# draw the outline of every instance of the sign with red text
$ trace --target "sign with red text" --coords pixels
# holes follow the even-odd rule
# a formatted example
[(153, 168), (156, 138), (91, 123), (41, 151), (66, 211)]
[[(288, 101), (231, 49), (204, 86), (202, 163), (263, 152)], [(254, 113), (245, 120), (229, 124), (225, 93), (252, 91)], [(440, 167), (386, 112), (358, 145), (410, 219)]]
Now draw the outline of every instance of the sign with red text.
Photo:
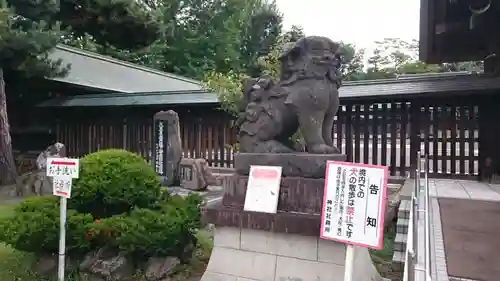
[(47, 170), (47, 176), (52, 177), (62, 177), (79, 178), (79, 159), (67, 158), (47, 158), (47, 164), (46, 168)]
[(386, 200), (388, 176), (388, 170), (386, 166), (380, 166), (365, 164), (328, 161), (326, 170), (320, 236), (323, 239), (327, 239), (358, 246), (377, 249), (381, 249), (383, 245), (383, 238), (384, 220)]
[(66, 198), (70, 198), (71, 196), (72, 178), (70, 177), (54, 177), (52, 178), (53, 188), (53, 195), (64, 197)]
[(251, 166), (249, 176), (245, 200), (244, 209), (245, 211), (249, 211), (269, 213), (276, 213), (277, 209), (282, 170), (282, 167), (276, 166)]

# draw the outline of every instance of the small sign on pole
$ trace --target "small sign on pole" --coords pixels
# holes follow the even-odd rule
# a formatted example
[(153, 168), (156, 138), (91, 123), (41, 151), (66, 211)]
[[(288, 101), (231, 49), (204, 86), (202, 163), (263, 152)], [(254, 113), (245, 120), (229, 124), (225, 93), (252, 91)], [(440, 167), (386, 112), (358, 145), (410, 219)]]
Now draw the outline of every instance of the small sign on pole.
[(57, 196), (60, 196), (66, 198), (70, 198), (71, 196), (72, 178), (70, 177), (53, 177), (52, 181), (53, 183), (53, 194)]
[(67, 199), (71, 197), (72, 180), (79, 177), (79, 159), (63, 158), (47, 158), (47, 176), (52, 177), (53, 190), (53, 194), (60, 197), (60, 231), (59, 250), (58, 273), (58, 281), (64, 281), (65, 277), (65, 256), (66, 228), (67, 206)]
[(249, 211), (271, 213), (277, 213), (277, 208), (282, 171), (282, 167), (276, 166), (251, 166), (248, 181), (244, 207), (244, 211)]
[(323, 206), (321, 222), (320, 238), (324, 239), (333, 240), (347, 244), (345, 271), (345, 281), (352, 281), (353, 269), (353, 262), (355, 246), (377, 249), (381, 249), (383, 245), (383, 235), (388, 173), (387, 167), (374, 165), (342, 162), (328, 161), (326, 170), (324, 190)]

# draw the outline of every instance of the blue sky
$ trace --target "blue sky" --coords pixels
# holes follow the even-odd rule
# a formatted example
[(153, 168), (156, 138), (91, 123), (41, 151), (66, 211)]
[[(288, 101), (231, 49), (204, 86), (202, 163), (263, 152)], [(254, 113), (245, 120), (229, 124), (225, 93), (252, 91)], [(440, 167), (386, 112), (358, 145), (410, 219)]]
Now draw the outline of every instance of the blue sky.
[(284, 15), (284, 23), (286, 30), (293, 25), (301, 25), (307, 35), (327, 36), (335, 41), (342, 41), (356, 44), (360, 48), (365, 48), (369, 54), (373, 48), (373, 41), (379, 40), (390, 37), (400, 38), (409, 41), (413, 39), (418, 39), (419, 31), (419, 18), (420, 0), (276, 0), (279, 9)]

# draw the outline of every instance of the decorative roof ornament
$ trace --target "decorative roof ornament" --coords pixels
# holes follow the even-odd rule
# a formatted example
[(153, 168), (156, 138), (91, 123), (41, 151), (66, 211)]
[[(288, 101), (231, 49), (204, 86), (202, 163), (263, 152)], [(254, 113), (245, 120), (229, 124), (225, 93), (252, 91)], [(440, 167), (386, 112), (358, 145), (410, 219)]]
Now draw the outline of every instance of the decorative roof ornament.
[(469, 4), (469, 9), (472, 14), (470, 18), (469, 25), (469, 29), (474, 29), (476, 21), (478, 16), (483, 14), (489, 10), (491, 6), (491, 0), (488, 0), (488, 2), (485, 6), (477, 8), (473, 8), (471, 4)]

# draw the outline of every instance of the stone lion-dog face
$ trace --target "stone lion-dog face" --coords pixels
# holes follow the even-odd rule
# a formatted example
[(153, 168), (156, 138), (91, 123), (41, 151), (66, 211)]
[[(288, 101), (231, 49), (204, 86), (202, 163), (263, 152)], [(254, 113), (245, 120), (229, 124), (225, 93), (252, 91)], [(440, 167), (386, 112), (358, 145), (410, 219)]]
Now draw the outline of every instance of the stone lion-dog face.
[(339, 102), (339, 96), (338, 89), (341, 84), (341, 75), (339, 70), (341, 62), (339, 50), (340, 45), (325, 37), (312, 36), (301, 39), (281, 54), (280, 59), (282, 66), (282, 76), (280, 82), (281, 86), (287, 88), (288, 94), (285, 104), (293, 111), (297, 118), (300, 130), (304, 138), (308, 153), (327, 154), (340, 152), (333, 144), (333, 132), (334, 118), (338, 110)]

